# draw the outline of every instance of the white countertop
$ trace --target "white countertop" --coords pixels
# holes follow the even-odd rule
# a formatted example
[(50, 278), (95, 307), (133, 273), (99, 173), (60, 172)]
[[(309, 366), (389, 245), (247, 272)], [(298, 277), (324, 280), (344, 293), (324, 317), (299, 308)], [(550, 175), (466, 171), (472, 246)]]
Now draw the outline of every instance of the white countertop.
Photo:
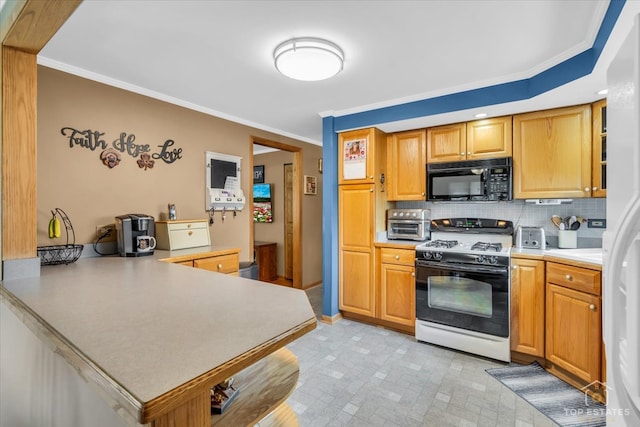
[(586, 248), (570, 249), (548, 248), (544, 250), (526, 249), (513, 247), (511, 251), (512, 254), (516, 254), (529, 255), (539, 257), (543, 257), (548, 256), (565, 259), (571, 261), (576, 261), (595, 265), (601, 267), (603, 263), (602, 252), (602, 248)]
[(72, 347), (92, 361), (98, 368), (141, 403), (147, 402), (310, 320), (315, 320), (315, 316), (304, 291), (173, 264), (156, 260), (169, 252), (158, 251), (155, 256), (135, 258), (112, 257), (84, 258), (70, 265), (43, 266), (39, 277), (3, 281), (2, 286), (25, 305), (19, 309), (31, 312), (44, 327), (62, 336)]

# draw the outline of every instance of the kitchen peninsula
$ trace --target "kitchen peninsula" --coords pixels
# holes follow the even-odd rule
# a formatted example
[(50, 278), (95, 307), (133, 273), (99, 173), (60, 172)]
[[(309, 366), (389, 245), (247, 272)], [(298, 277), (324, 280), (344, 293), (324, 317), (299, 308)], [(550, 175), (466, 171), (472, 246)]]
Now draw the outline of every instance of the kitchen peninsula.
[[(210, 416), (210, 388), (244, 370), (254, 370), (248, 380), (262, 383), (258, 411), (253, 411), (241, 398), (243, 393), (248, 396), (250, 385), (238, 385), (240, 392), (228, 410), (235, 407), (246, 416), (246, 425), (252, 425), (281, 405), (297, 382), (298, 366), (294, 356), (282, 347), (315, 328), (316, 319), (304, 291), (271, 285), (256, 281), (160, 261), (172, 256), (168, 251), (157, 251), (154, 256), (135, 258), (110, 257), (81, 259), (71, 265), (43, 266), (39, 277), (5, 280), (0, 288), (5, 329), (10, 311), (25, 325), (52, 350), (63, 357), (83, 379), (89, 383), (121, 417), (124, 425), (177, 426), (216, 426), (216, 415)], [(286, 376), (292, 389), (282, 391), (278, 375)], [(265, 396), (278, 393), (271, 402), (265, 403)], [(3, 345), (11, 343), (6, 334)]]

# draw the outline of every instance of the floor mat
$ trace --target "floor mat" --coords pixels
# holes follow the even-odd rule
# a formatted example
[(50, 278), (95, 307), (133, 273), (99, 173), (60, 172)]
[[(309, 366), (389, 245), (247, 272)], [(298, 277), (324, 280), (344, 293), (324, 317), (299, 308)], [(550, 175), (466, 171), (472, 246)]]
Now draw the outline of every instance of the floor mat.
[(564, 427), (597, 427), (606, 425), (606, 406), (592, 399), (581, 391), (545, 371), (540, 364), (535, 362), (525, 366), (511, 366), (503, 368), (486, 369), (486, 372), (498, 380), (556, 423)]

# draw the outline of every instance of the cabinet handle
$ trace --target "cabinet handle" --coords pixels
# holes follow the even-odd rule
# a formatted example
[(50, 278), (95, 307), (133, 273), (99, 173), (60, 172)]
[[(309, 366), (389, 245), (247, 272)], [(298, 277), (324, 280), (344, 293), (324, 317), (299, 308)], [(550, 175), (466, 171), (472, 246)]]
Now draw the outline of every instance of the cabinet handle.
[(222, 268), (222, 264), (218, 264), (217, 267), (218, 270), (221, 270)]
[(413, 277), (415, 277), (415, 272), (412, 272), (411, 275)]
[(425, 196), (425, 193), (423, 192), (420, 194), (423, 196)]
[(567, 274), (566, 276), (565, 274), (565, 279), (569, 281), (572, 281), (573, 279), (571, 275)]
[(188, 234), (190, 237), (193, 233), (193, 231), (189, 231)]
[(374, 190), (372, 189), (370, 189), (370, 192), (374, 192)]
[(592, 191), (595, 191), (593, 192), (597, 191), (598, 188), (594, 186), (593, 188), (592, 186)]
[(374, 179), (374, 178), (373, 174), (371, 177), (370, 175), (370, 179)]
[(516, 270), (518, 267), (519, 266), (516, 265), (512, 266), (512, 269)]
[(467, 151), (467, 155), (471, 155), (471, 154), (470, 150), (468, 153)]
[(589, 187), (585, 187), (584, 191), (586, 192), (590, 192), (590, 188)]
[(463, 152), (461, 152), (460, 155), (463, 156), (466, 154)]
[(397, 254), (395, 257), (396, 260), (399, 260), (400, 258), (399, 254), (398, 256)]
[(592, 311), (596, 311), (596, 306), (594, 304), (590, 304), (589, 307), (590, 310)]

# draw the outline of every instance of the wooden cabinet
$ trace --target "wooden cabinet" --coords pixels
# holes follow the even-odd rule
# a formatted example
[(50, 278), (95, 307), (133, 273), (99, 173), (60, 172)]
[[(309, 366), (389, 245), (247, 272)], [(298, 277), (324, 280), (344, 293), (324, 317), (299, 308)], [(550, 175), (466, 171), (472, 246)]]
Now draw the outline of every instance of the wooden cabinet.
[(373, 275), (373, 249), (375, 214), (375, 192), (374, 185), (361, 184), (359, 185), (339, 186), (339, 207), (340, 217), (338, 234), (339, 240), (339, 309), (367, 316), (375, 316), (375, 297)]
[(601, 285), (601, 275), (599, 271), (584, 269), (556, 263), (547, 262), (546, 295), (546, 344), (545, 357), (552, 365), (550, 371), (562, 369), (586, 383), (601, 381), (602, 346), (601, 303), (600, 293)]
[(381, 160), (385, 161), (386, 153), (377, 152), (383, 147), (381, 143), (386, 142), (386, 134), (375, 128), (369, 128), (340, 133), (339, 138), (338, 184), (351, 184), (374, 183), (376, 179), (377, 172), (376, 167)]
[(234, 254), (221, 255), (212, 257), (193, 259), (193, 267), (226, 274), (238, 274), (239, 270), (239, 256), (237, 253)]
[(511, 263), (511, 329), (510, 342), (512, 351), (539, 357), (544, 357), (545, 321), (545, 262), (540, 260), (520, 259), (512, 258)]
[[(339, 308), (344, 312), (373, 318), (376, 314), (376, 299), (374, 269), (374, 237), (377, 232), (382, 232), (386, 229), (385, 215), (388, 204), (382, 183), (373, 177), (380, 177), (386, 170), (386, 161), (387, 135), (374, 128), (342, 133), (339, 137), (341, 150), (339, 161), (338, 216), (339, 276)], [(347, 155), (354, 141), (365, 141), (367, 176), (363, 179), (353, 177), (353, 172), (362, 166), (355, 163)], [(351, 166), (357, 169), (350, 170)]]
[(380, 319), (394, 323), (414, 328), (416, 316), (415, 287), (415, 250), (388, 248), (382, 247), (380, 251)]
[(591, 105), (576, 106), (517, 115), (513, 119), (513, 175), (514, 195), (515, 199), (546, 198), (574, 198), (591, 197), (591, 144)]
[(606, 173), (607, 161), (606, 154), (607, 148), (606, 144), (607, 136), (606, 107), (606, 98), (592, 104), (592, 124), (593, 122), (592, 137), (593, 151), (592, 156), (593, 160), (592, 167), (592, 197), (606, 197)]
[(272, 281), (277, 279), (277, 243), (273, 242), (260, 242), (256, 241), (254, 244), (255, 259), (258, 264), (259, 280), (264, 281)]
[(422, 129), (394, 134), (388, 137), (387, 152), (387, 188), (389, 200), (400, 201), (416, 200), (424, 201), (426, 196), (426, 131)]
[(506, 157), (512, 157), (512, 116), (505, 116), (468, 122), (466, 125), (467, 136), (466, 159), (469, 160)]
[(512, 116), (506, 116), (436, 127), (427, 129), (427, 159), (428, 163), (507, 157), (512, 156)]
[(464, 160), (466, 157), (466, 123), (453, 124), (428, 128), (426, 133), (427, 141), (427, 163), (446, 162)]

